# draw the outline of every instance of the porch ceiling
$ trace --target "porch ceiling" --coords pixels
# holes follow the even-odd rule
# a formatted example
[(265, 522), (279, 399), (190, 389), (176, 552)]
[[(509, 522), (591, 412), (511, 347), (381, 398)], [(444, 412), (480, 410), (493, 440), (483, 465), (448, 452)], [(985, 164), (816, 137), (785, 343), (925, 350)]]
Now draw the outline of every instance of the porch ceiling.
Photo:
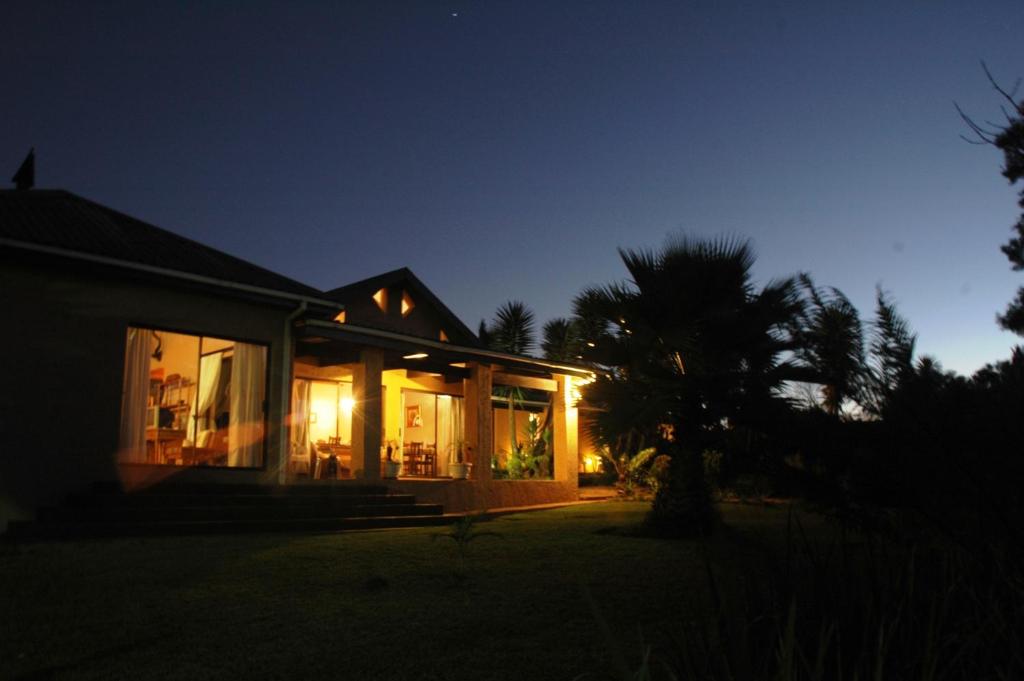
[[(355, 364), (360, 361), (360, 348), (337, 340), (311, 343), (306, 339), (298, 339), (295, 359), (308, 364), (324, 367)], [(404, 358), (405, 351), (383, 348), (377, 348), (383, 351), (383, 370), (404, 369), (412, 374), (433, 374), (443, 376), (446, 382), (460, 381), (470, 375), (469, 369), (451, 366), (440, 358), (430, 357), (418, 360)]]
[[(507, 354), (485, 349), (462, 346), (371, 328), (318, 320), (304, 320), (296, 330), (296, 338), (300, 346), (296, 351), (296, 356), (316, 358), (321, 365), (358, 362), (359, 351), (368, 348), (385, 350), (385, 367), (439, 373), (449, 376), (468, 375), (468, 371), (460, 367), (452, 367), (451, 363), (478, 362), (499, 365), (507, 372), (530, 376), (547, 377), (554, 373), (583, 377), (593, 376), (590, 368)], [(426, 353), (427, 357), (419, 359), (405, 359), (406, 355)]]

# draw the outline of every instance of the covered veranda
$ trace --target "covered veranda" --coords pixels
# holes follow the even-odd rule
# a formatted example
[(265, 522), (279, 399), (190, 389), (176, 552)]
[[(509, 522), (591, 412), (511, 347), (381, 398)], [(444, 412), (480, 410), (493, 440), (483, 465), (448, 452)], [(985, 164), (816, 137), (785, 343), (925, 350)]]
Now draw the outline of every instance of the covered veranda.
[[(588, 369), (366, 327), (319, 320), (305, 320), (296, 330), (290, 417), (289, 481), (350, 480), (372, 483), (387, 478), (389, 487), (414, 485), (418, 496), (430, 497), (432, 488), (448, 509), (479, 508), (496, 504), (523, 505), (570, 500), (575, 497), (578, 462), (576, 387), (591, 378)], [(541, 424), (547, 429), (548, 467), (528, 478), (506, 479), (500, 464), (510, 441), (514, 447), (520, 430)], [(468, 481), (460, 479), (459, 460), (472, 465)], [(505, 395), (533, 395), (533, 400), (521, 400), (532, 412)]]

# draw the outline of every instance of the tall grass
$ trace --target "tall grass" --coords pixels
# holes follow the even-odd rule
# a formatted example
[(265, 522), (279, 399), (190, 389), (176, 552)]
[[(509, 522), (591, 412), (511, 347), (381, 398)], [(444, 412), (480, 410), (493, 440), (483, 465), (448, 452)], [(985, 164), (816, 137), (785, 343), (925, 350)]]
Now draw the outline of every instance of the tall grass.
[[(764, 552), (764, 564), (748, 566), (727, 579), (705, 553), (706, 579), (713, 606), (711, 615), (679, 625), (659, 647), (645, 644), (635, 665), (615, 664), (621, 679), (826, 681), (881, 681), (885, 679), (923, 681), (1024, 679), (1024, 571), (1017, 546), (992, 542), (970, 551), (916, 535), (912, 540), (844, 532), (840, 528), (828, 541), (813, 541), (805, 533), (793, 515), (784, 549)], [(629, 658), (601, 623), (615, 660)], [(590, 598), (600, 623), (604, 617)]]

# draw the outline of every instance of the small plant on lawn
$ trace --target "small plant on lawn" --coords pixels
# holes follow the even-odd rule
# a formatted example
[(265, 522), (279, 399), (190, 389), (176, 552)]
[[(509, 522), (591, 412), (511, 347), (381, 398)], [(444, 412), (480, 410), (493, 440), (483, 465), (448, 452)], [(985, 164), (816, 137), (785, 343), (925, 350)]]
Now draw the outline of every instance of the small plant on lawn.
[(604, 459), (612, 462), (617, 474), (616, 486), (620, 494), (627, 497), (636, 496), (640, 491), (649, 490), (656, 494), (659, 484), (667, 480), (667, 470), (671, 459), (666, 455), (659, 455), (656, 447), (648, 447), (639, 450), (632, 457), (625, 453), (616, 458), (606, 450), (601, 453)]
[(483, 536), (502, 537), (500, 533), (492, 531), (480, 530), (475, 526), (485, 518), (485, 513), (464, 515), (452, 524), (448, 532), (431, 534), (431, 539), (446, 538), (451, 539), (456, 545), (458, 567), (457, 574), (461, 577), (465, 577), (468, 558), (468, 549), (471, 542)]
[(653, 447), (649, 447), (641, 450), (634, 456), (624, 461), (625, 472), (624, 479), (624, 491), (627, 496), (631, 496), (635, 494), (638, 488), (646, 487), (648, 482), (648, 465), (657, 454), (657, 450)]

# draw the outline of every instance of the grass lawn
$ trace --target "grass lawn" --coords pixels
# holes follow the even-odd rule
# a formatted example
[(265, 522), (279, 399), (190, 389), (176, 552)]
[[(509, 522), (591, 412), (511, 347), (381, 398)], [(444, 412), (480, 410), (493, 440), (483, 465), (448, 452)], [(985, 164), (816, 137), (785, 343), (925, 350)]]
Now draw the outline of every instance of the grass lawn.
[[(439, 527), (329, 535), (276, 535), (108, 540), (0, 546), (0, 678), (52, 679), (89, 678), (473, 679), (570, 679), (587, 672), (590, 678), (610, 678), (608, 648), (580, 587), (587, 583), (626, 653), (638, 658), (642, 639), (654, 642), (707, 605), (706, 573), (699, 543), (624, 536), (607, 531), (639, 523), (649, 505), (640, 503), (609, 502), (507, 516), (477, 527), (503, 534), (472, 541), (466, 579), (458, 579), (455, 546), (450, 539), (431, 541)], [(707, 548), (717, 574), (727, 581), (739, 565), (759, 561), (758, 550), (744, 538), (778, 539), (786, 532), (786, 509), (725, 505), (722, 510), (727, 527)]]

